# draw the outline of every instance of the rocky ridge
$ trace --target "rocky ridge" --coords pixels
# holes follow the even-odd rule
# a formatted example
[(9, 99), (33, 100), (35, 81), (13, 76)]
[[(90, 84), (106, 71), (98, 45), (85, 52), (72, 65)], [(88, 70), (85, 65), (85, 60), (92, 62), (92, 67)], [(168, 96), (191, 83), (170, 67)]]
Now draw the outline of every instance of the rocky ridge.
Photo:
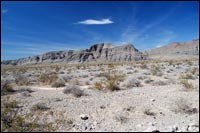
[(127, 44), (119, 46), (114, 46), (111, 44), (99, 43), (101, 44), (96, 44), (92, 46), (88, 49), (82, 50), (76, 50), (56, 51), (48, 52), (44, 54), (30, 57), (26, 58), (22, 58), (17, 60), (12, 60), (2, 61), (1, 64), (4, 65), (19, 65), (40, 64), (59, 63), (75, 63), (94, 62), (117, 62), (138, 60), (143, 59), (145, 58), (140, 51), (136, 49), (133, 45), (129, 44)]

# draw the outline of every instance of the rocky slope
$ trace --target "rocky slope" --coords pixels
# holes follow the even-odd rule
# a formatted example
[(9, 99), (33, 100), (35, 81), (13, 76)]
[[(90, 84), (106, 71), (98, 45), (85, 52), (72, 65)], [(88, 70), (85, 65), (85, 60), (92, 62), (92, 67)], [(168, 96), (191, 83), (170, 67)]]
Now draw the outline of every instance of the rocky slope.
[(190, 42), (177, 42), (157, 48), (147, 51), (147, 53), (151, 56), (169, 56), (167, 55), (173, 56), (175, 57), (180, 55), (182, 56), (186, 55), (186, 56), (190, 55), (188, 56), (193, 55), (191, 56), (199, 55), (199, 39), (195, 39)]
[(92, 46), (88, 49), (82, 50), (76, 50), (78, 51), (73, 50), (61, 51), (56, 51), (50, 52), (40, 55), (26, 58), (22, 58), (17, 60), (13, 60), (3, 61), (0, 63), (3, 65), (21, 65), (33, 64), (37, 64), (60, 63), (74, 63), (93, 62), (109, 62), (126, 61), (130, 61), (143, 59), (145, 58), (140, 51), (137, 50), (133, 45), (129, 44), (127, 44), (119, 46), (112, 46), (111, 44), (107, 44), (101, 43), (100, 44), (96, 44)]

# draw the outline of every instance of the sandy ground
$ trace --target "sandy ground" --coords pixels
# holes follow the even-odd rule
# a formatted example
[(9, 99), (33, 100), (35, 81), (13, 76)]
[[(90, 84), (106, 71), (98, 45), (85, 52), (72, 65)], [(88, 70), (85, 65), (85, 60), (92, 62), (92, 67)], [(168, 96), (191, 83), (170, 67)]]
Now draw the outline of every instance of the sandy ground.
[[(71, 95), (67, 95), (62, 92), (63, 88), (32, 87), (31, 88), (36, 91), (32, 93), (30, 97), (23, 97), (20, 93), (13, 95), (13, 98), (23, 102), (23, 112), (29, 112), (30, 109), (34, 104), (42, 102), (47, 104), (50, 109), (49, 111), (53, 111), (55, 113), (48, 119), (53, 121), (57, 118), (61, 118), (66, 120), (71, 118), (73, 121), (73, 126), (69, 128), (67, 126), (60, 124), (58, 131), (151, 131), (155, 130), (164, 131), (172, 131), (176, 127), (178, 128), (177, 131), (188, 131), (189, 126), (194, 125), (199, 125), (199, 113), (189, 114), (179, 113), (175, 113), (173, 110), (178, 106), (176, 102), (180, 99), (184, 99), (185, 102), (193, 108), (194, 107), (199, 110), (199, 90), (189, 91), (182, 91), (180, 85), (171, 85), (167, 86), (143, 87), (138, 88), (134, 88), (129, 90), (125, 90), (113, 92), (107, 92), (107, 93), (90, 89), (86, 89), (88, 86), (82, 87), (87, 96), (83, 96), (79, 98), (76, 98)], [(148, 110), (154, 113), (154, 115), (146, 115), (144, 110)], [(83, 114), (89, 118), (86, 120), (82, 120), (79, 116)], [(190, 126), (190, 131), (197, 131), (199, 128), (192, 129)], [(185, 104), (183, 103), (178, 103), (179, 104)], [(58, 101), (55, 99), (59, 99)]]
[[(19, 114), (24, 115), (34, 112), (33, 119), (37, 118), (41, 123), (52, 122), (57, 129), (56, 131), (62, 132), (67, 131), (132, 131), (136, 132), (150, 131), (168, 131), (172, 132), (187, 131), (199, 131), (199, 66), (198, 61), (193, 62), (193, 63), (180, 61), (179, 64), (171, 64), (168, 62), (164, 62), (158, 63), (160, 68), (159, 75), (153, 75), (151, 71), (151, 64), (147, 64), (147, 68), (141, 68), (142, 64), (129, 65), (107, 66), (72, 67), (60, 68), (59, 72), (51, 68), (32, 68), (27, 70), (13, 71), (14, 72), (8, 70), (1, 74), (2, 79), (7, 79), (15, 81), (18, 78), (26, 84), (26, 79), (29, 79), (33, 85), (24, 86), (35, 91), (26, 95), (22, 92), (18, 92), (10, 95), (11, 98), (20, 102), (21, 107)], [(45, 74), (45, 79), (50, 72), (56, 72), (59, 78), (66, 80), (65, 84), (68, 85), (75, 84), (80, 87), (80, 89), (84, 91), (84, 95), (80, 97), (76, 97), (71, 94), (64, 94), (63, 89), (67, 87), (52, 88), (51, 85), (47, 86), (41, 84), (41, 80), (40, 75)], [(125, 80), (120, 83), (121, 90), (117, 91), (100, 91), (95, 88), (94, 84), (104, 78), (99, 75), (106, 72), (111, 71), (111, 73), (124, 74), (126, 75)], [(180, 83), (183, 77), (183, 74), (190, 73), (191, 75), (193, 69), (197, 69), (187, 80), (195, 87), (191, 90), (186, 91)], [(30, 108), (39, 103), (45, 103), (49, 109), (45, 111), (40, 111), (32, 112)], [(143, 87), (133, 87), (127, 88), (126, 85), (130, 79), (132, 83), (139, 80)], [(146, 83), (146, 80), (152, 80), (152, 83)], [(15, 89), (22, 87), (18, 86)]]

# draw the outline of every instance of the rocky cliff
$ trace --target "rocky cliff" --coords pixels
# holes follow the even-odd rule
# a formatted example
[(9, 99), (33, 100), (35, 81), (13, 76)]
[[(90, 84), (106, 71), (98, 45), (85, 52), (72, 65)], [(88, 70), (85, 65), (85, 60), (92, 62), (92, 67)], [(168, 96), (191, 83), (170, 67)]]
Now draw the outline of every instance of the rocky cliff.
[(75, 63), (94, 62), (114, 62), (131, 61), (145, 59), (145, 56), (132, 45), (131, 44), (127, 44), (119, 46), (113, 46), (112, 44), (108, 44), (100, 43), (101, 44), (96, 44), (92, 46), (88, 49), (74, 51), (76, 50), (59, 51), (55, 51), (46, 53), (41, 55), (34, 56), (26, 58), (22, 58), (17, 60), (13, 60), (3, 61), (0, 63), (3, 65), (20, 65), (39, 64), (59, 63)]

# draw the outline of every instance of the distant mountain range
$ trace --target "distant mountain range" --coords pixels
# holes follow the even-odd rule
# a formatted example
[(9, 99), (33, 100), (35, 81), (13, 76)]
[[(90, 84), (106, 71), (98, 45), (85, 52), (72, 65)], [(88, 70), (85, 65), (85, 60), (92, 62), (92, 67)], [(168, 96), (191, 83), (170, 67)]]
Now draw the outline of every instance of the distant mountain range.
[(156, 55), (169, 55), (173, 56), (180, 55), (199, 55), (199, 39), (195, 39), (190, 42), (175, 42), (168, 45), (167, 45), (157, 48), (147, 51), (151, 56)]
[(114, 46), (111, 44), (107, 44), (103, 43), (92, 45), (89, 49), (81, 50), (76, 50), (56, 51), (48, 52), (41, 55), (34, 56), (25, 58), (21, 58), (16, 60), (11, 60), (1, 61), (1, 65), (29, 65), (36, 64), (65, 63), (74, 64), (80, 63), (91, 62), (89, 63), (98, 62), (117, 62), (132, 61), (149, 59), (156, 56), (172, 56), (174, 59), (177, 56), (187, 55), (188, 56), (190, 55), (195, 56), (199, 56), (199, 39), (197, 39), (190, 42), (178, 42), (167, 45), (157, 48), (143, 52), (142, 52), (137, 49), (131, 44), (126, 44), (119, 46)]

